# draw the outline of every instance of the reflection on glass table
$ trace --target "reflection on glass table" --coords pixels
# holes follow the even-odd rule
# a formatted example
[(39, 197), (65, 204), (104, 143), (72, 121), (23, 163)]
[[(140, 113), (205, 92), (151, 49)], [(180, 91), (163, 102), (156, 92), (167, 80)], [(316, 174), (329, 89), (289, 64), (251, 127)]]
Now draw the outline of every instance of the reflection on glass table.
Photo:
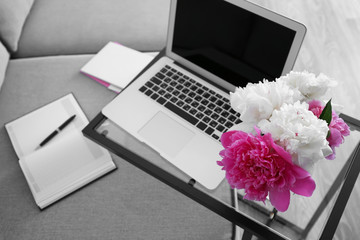
[(231, 189), (226, 179), (214, 190), (209, 190), (197, 184), (195, 180), (180, 171), (148, 146), (134, 138), (125, 131), (109, 120), (100, 113), (83, 131), (86, 136), (103, 146), (122, 158), (173, 188), (228, 220), (237, 226), (236, 233), (238, 239), (331, 239), (335, 232), (360, 170), (360, 121), (343, 114), (340, 116), (345, 120), (352, 130), (350, 136), (346, 137), (345, 142), (336, 152), (337, 156), (335, 160), (322, 161), (311, 174), (316, 183), (316, 189), (311, 197), (305, 197), (297, 195), (292, 195), (289, 209), (285, 212), (277, 212), (268, 201), (264, 203), (243, 199), (243, 192)]

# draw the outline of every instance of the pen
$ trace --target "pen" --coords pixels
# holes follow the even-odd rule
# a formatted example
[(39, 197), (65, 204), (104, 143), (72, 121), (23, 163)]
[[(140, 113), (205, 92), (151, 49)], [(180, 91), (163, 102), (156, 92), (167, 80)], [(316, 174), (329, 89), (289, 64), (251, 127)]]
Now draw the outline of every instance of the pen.
[(75, 119), (76, 115), (74, 114), (63, 123), (54, 131), (47, 137), (43, 140), (35, 150), (36, 150), (43, 146), (59, 133), (61, 131), (71, 122)]

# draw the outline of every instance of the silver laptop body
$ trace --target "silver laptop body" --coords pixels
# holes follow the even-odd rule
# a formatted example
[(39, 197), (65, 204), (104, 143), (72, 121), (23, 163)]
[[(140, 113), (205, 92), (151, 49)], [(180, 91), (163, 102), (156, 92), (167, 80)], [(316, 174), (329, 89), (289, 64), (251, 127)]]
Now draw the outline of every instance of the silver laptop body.
[(238, 122), (239, 115), (229, 109), (229, 92), (234, 91), (236, 86), (244, 86), (249, 82), (257, 82), (265, 78), (270, 80), (291, 71), (306, 31), (305, 27), (301, 24), (256, 5), (242, 0), (172, 0), (171, 4), (166, 54), (126, 88), (101, 111), (104, 115), (129, 133), (155, 150), (163, 157), (200, 184), (209, 189), (215, 189), (226, 176), (217, 163), (220, 159), (219, 153), (223, 148), (220, 142), (221, 134)]

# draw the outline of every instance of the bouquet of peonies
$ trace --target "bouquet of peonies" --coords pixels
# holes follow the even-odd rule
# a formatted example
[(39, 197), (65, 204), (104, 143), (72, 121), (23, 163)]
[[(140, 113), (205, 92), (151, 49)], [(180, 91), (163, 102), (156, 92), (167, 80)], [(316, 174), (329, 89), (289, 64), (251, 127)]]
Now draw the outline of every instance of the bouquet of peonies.
[(330, 99), (325, 105), (323, 101), (324, 96), (328, 89), (335, 86), (336, 82), (321, 74), (317, 76), (307, 72), (292, 72), (271, 82), (265, 80), (256, 84), (250, 83), (244, 88), (237, 88), (235, 92), (231, 94), (231, 105), (234, 110), (240, 113), (240, 123), (221, 136), (221, 142), (224, 148), (220, 153), (222, 160), (217, 162), (226, 172), (226, 177), (231, 187), (245, 190), (245, 199), (265, 202), (268, 195), (271, 203), (278, 211), (287, 211), (290, 201), (290, 192), (307, 197), (311, 196), (316, 186), (310, 174), (311, 170), (316, 162), (325, 159), (335, 159), (335, 148), (344, 142), (344, 137), (350, 134), (349, 126), (332, 110)]

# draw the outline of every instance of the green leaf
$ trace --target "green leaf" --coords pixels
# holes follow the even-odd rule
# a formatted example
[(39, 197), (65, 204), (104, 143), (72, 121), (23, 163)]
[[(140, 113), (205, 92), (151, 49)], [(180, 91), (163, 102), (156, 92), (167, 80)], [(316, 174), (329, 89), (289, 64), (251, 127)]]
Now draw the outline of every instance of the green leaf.
[(330, 122), (331, 124), (332, 116), (332, 112), (331, 99), (330, 99), (325, 106), (321, 114), (320, 115), (319, 119), (325, 120), (329, 126)]

